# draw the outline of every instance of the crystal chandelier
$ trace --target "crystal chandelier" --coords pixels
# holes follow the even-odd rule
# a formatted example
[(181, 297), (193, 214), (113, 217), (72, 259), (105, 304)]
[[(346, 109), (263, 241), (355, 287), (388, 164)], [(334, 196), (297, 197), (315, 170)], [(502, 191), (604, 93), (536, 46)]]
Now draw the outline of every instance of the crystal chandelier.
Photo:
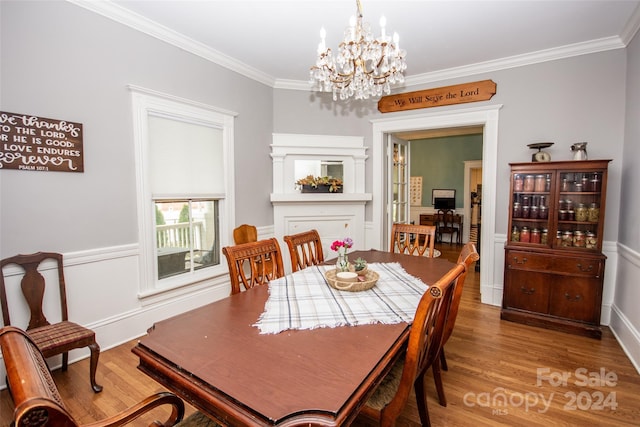
[(407, 53), (399, 48), (399, 39), (398, 34), (394, 33), (393, 39), (386, 35), (385, 29), (386, 21), (383, 16), (380, 21), (381, 33), (379, 38), (374, 38), (369, 24), (362, 22), (362, 8), (359, 0), (356, 0), (358, 13), (357, 18), (352, 16), (350, 22), (350, 26), (345, 30), (344, 39), (340, 44), (336, 56), (325, 44), (326, 30), (322, 28), (320, 34), (321, 40), (318, 46), (318, 55), (315, 66), (311, 67), (310, 76), (310, 82), (314, 90), (327, 92), (332, 91), (335, 102), (339, 94), (340, 100), (345, 100), (353, 96), (357, 99), (367, 99), (371, 96), (381, 96), (383, 92), (389, 94), (391, 84), (405, 82), (403, 73), (406, 68), (405, 57)]

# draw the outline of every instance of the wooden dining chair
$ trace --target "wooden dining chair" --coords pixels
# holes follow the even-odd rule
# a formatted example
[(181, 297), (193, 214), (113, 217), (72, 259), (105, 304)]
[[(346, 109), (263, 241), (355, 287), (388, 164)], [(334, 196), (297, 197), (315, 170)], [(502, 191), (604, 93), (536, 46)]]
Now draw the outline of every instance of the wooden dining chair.
[[(20, 283), (23, 295), (28, 305), (30, 313), (30, 319), (26, 330), (46, 358), (62, 354), (62, 371), (66, 371), (68, 366), (68, 352), (74, 349), (88, 347), (90, 351), (90, 383), (95, 393), (102, 391), (102, 386), (96, 383), (96, 373), (100, 352), (100, 348), (96, 341), (95, 332), (78, 324), (68, 320), (68, 315), (66, 289), (63, 268), (63, 258), (62, 254), (50, 252), (39, 252), (34, 254), (24, 255), (17, 255), (0, 261), (0, 303), (5, 327), (11, 325), (4, 272), (5, 267), (14, 264), (19, 266), (25, 271)], [(45, 279), (38, 269), (44, 260), (53, 260), (56, 264), (60, 304), (60, 322), (49, 323), (43, 311), (43, 301), (45, 293)]]
[(317, 230), (315, 229), (292, 235), (285, 235), (283, 238), (287, 244), (289, 251), (291, 262), (293, 272), (300, 270), (313, 265), (318, 265), (324, 262), (324, 258), (321, 239)]
[(257, 228), (255, 226), (246, 224), (242, 224), (233, 230), (233, 234), (234, 242), (237, 245), (245, 243), (254, 242), (258, 240), (257, 232)]
[(398, 223), (393, 223), (392, 228), (391, 235), (390, 252), (407, 253), (411, 255), (427, 256), (434, 257), (434, 247), (436, 231), (436, 226), (418, 225)]
[(473, 242), (468, 242), (463, 248), (460, 253), (457, 262), (464, 264), (466, 268), (464, 273), (459, 278), (452, 299), (447, 320), (443, 334), (442, 345), (438, 359), (433, 366), (438, 365), (442, 369), (433, 369), (433, 375), (440, 405), (447, 406), (446, 398), (444, 391), (441, 375), (441, 370), (448, 370), (444, 350), (444, 346), (450, 337), (454, 328), (460, 303), (466, 277), (472, 263), (479, 260), (479, 255)]
[(420, 301), (412, 324), (405, 356), (394, 365), (362, 409), (360, 413), (367, 418), (375, 420), (380, 426), (386, 427), (395, 425), (396, 420), (406, 405), (413, 387), (415, 390), (416, 400), (422, 426), (430, 426), (424, 383), (426, 371), (432, 366), (436, 366), (441, 345), (447, 317), (452, 297), (461, 275), (466, 271), (465, 263), (459, 263), (444, 275), (425, 292)]
[(459, 229), (455, 220), (455, 215), (453, 210), (438, 210), (436, 215), (437, 221), (437, 228), (438, 240), (443, 243), (442, 234), (449, 234), (450, 240), (450, 245), (453, 241), (454, 234), (456, 236), (456, 242), (458, 242), (458, 238), (457, 234)]
[(258, 285), (266, 284), (271, 280), (285, 276), (280, 247), (276, 238), (268, 239), (231, 246), (224, 247), (223, 252), (227, 259), (231, 283), (231, 295), (241, 292), (243, 288), (248, 289)]
[[(80, 425), (68, 410), (48, 369), (42, 353), (30, 335), (18, 328), (9, 325), (0, 330), (0, 347), (7, 373), (7, 385), (15, 407), (12, 426), (54, 426), (76, 427)], [(196, 411), (184, 420), (185, 407), (184, 402), (175, 394), (168, 392), (157, 392), (125, 410), (96, 422), (84, 425), (94, 427), (112, 427), (129, 425), (141, 416), (152, 412), (162, 414), (154, 409), (161, 407), (170, 409), (167, 419), (162, 423), (156, 421), (150, 425), (170, 427), (221, 427), (218, 423), (210, 419), (200, 412)]]

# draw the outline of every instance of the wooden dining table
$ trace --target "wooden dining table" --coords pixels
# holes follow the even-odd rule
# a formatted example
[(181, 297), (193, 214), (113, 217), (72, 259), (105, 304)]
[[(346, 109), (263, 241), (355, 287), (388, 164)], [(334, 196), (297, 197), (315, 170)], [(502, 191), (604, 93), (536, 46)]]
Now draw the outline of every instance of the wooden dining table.
[[(326, 426), (349, 425), (395, 361), (402, 355), (411, 326), (406, 323), (365, 325), (305, 330), (288, 330), (275, 334), (261, 334), (255, 323), (262, 313), (269, 295), (268, 286), (262, 285), (156, 323), (131, 351), (139, 357), (139, 369), (201, 411), (228, 425), (237, 426)], [(351, 252), (350, 258), (362, 257), (370, 263), (399, 262), (406, 272), (431, 285), (455, 265), (445, 259), (411, 256), (371, 250)]]

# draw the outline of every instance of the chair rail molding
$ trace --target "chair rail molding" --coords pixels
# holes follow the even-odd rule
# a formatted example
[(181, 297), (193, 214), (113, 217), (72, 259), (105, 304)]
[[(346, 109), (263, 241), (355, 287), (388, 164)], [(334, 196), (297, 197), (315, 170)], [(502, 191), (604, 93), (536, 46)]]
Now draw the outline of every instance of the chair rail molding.
[[(367, 249), (365, 241), (365, 205), (372, 200), (372, 195), (365, 192), (365, 162), (367, 158), (363, 137), (320, 135), (286, 134), (273, 134), (272, 150), (271, 154), (273, 166), (273, 191), (270, 199), (274, 207), (274, 236), (280, 239), (285, 235), (298, 233), (312, 229), (317, 229), (321, 237), (325, 257), (331, 258), (333, 252), (329, 249), (334, 240), (350, 237), (354, 240), (354, 249)], [(314, 161), (329, 162), (342, 165), (343, 193), (301, 193), (294, 184), (302, 176), (296, 176), (296, 161)], [(285, 271), (291, 271), (290, 260), (285, 259)], [(316, 176), (325, 175), (319, 172)]]

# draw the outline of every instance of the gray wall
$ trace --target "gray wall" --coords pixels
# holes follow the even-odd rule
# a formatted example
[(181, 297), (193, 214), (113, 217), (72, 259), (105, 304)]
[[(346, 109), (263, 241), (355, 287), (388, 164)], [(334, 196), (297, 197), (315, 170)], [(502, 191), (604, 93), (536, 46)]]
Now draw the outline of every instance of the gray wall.
[(270, 147), (272, 126), (272, 89), (184, 51), (72, 4), (61, 1), (29, 2), (1, 1), (1, 110), (79, 122), (84, 126), (85, 173), (37, 172), (6, 170), (1, 171), (0, 256), (44, 250), (64, 252), (137, 243), (135, 170), (131, 104), (127, 85), (132, 84), (237, 112), (235, 139), (237, 204), (236, 219), (238, 223), (251, 222), (259, 226), (272, 224)]
[[(497, 93), (490, 101), (407, 112), (381, 114), (373, 104), (369, 109), (353, 107), (349, 117), (338, 107), (329, 103), (331, 95), (314, 96), (302, 91), (276, 91), (274, 98), (274, 128), (277, 133), (310, 133), (356, 135), (361, 131), (371, 154), (372, 134), (370, 120), (391, 117), (408, 117), (428, 112), (458, 110), (466, 107), (501, 104), (498, 140), (496, 198), (496, 228), (495, 233), (507, 235), (509, 162), (530, 162), (532, 152), (526, 145), (533, 142), (552, 141), (556, 144), (548, 150), (554, 160), (571, 160), (570, 145), (576, 142), (588, 141), (589, 159), (611, 159), (608, 192), (608, 202), (604, 238), (613, 241), (617, 239), (620, 196), (620, 174), (624, 129), (626, 53), (621, 49), (478, 75), (465, 78), (440, 81), (428, 86), (418, 86), (402, 89), (408, 91), (444, 86), (478, 80), (491, 79), (497, 83)], [(367, 172), (367, 191), (371, 190), (372, 169), (369, 161)], [(370, 205), (367, 211), (367, 219), (372, 220)], [(482, 182), (485, 188), (493, 183)], [(362, 122), (360, 127), (354, 122)]]
[(619, 218), (620, 226), (618, 241), (636, 252), (640, 252), (640, 223), (637, 218), (640, 211), (640, 168), (638, 163), (640, 156), (640, 35), (636, 35), (628, 49), (628, 61), (626, 81), (626, 107), (625, 140), (622, 163), (621, 209)]
[(465, 160), (482, 160), (482, 151), (483, 139), (482, 135), (463, 135), (410, 141), (410, 166), (411, 176), (423, 176), (421, 207), (432, 207), (432, 189), (456, 189), (456, 208), (464, 208), (464, 184)]
[(637, 306), (640, 299), (640, 288), (637, 281), (640, 276), (640, 223), (637, 216), (640, 211), (640, 169), (638, 165), (640, 154), (640, 75), (640, 35), (637, 34), (627, 48), (626, 103), (625, 141), (621, 162), (622, 166), (621, 205), (619, 220), (618, 249), (620, 254), (617, 265), (616, 289), (612, 313), (611, 326), (635, 365), (640, 372), (640, 343), (638, 339), (640, 328), (640, 311)]

